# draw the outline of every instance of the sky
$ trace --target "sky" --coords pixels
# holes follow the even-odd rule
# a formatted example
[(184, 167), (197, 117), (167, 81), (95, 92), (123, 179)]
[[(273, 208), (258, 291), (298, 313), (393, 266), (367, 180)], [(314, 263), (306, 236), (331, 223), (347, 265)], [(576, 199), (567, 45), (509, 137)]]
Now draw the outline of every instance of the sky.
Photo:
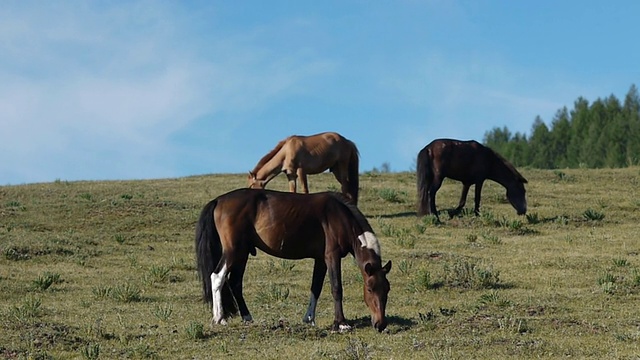
[(414, 171), (417, 153), (433, 139), (445, 137), (482, 141), (484, 134), (497, 126), (528, 134), (537, 115), (549, 124), (558, 110), (565, 106), (571, 109), (578, 96), (591, 101), (613, 95), (623, 100), (632, 84), (640, 85), (639, 1), (493, 1), (489, 0), (307, 1), (134, 1), (72, 1), (7, 0), (0, 2), (0, 186), (54, 181), (154, 179), (218, 173), (245, 174), (281, 140), (290, 135), (309, 135), (333, 130), (354, 141), (360, 151), (360, 172), (387, 165), (392, 171)]

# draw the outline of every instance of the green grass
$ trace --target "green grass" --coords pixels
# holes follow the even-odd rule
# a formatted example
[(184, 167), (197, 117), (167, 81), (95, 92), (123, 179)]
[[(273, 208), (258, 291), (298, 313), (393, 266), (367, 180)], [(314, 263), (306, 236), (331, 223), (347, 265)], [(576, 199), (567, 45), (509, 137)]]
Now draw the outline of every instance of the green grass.
[[(210, 326), (211, 309), (201, 301), (201, 287), (196, 275), (193, 244), (195, 223), (203, 206), (215, 196), (246, 185), (244, 174), (215, 175), (161, 180), (94, 182), (55, 182), (0, 187), (0, 358), (81, 359), (124, 358), (217, 358), (384, 359), (607, 358), (637, 358), (640, 354), (638, 323), (640, 316), (640, 244), (637, 239), (640, 216), (640, 168), (545, 171), (520, 169), (527, 180), (529, 217), (519, 217), (506, 201), (504, 188), (493, 182), (485, 182), (480, 217), (468, 209), (453, 218), (444, 215), (457, 204), (462, 185), (446, 179), (437, 196), (441, 222), (415, 216), (415, 173), (362, 173), (359, 205), (381, 240), (383, 260), (393, 260), (387, 311), (389, 330), (379, 335), (370, 325), (370, 314), (362, 299), (362, 277), (350, 257), (343, 259), (344, 309), (355, 329), (346, 333), (332, 333), (333, 303), (327, 279), (317, 309), (316, 328), (301, 322), (307, 305), (313, 262), (275, 259), (263, 253), (249, 259), (243, 289), (255, 322), (245, 325), (239, 317), (230, 319), (227, 326)], [(339, 189), (331, 173), (308, 177), (311, 192)], [(270, 189), (287, 190), (286, 178), (279, 176), (268, 185)]]

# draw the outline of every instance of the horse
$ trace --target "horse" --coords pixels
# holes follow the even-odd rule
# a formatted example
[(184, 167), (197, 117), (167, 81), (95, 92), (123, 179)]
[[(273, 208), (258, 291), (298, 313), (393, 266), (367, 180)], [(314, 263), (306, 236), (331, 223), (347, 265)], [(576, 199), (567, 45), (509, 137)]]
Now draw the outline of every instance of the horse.
[(367, 220), (357, 207), (339, 193), (323, 192), (308, 195), (260, 189), (242, 188), (222, 195), (210, 201), (203, 209), (196, 226), (195, 246), (198, 272), (202, 282), (203, 299), (212, 305), (212, 324), (227, 324), (226, 319), (239, 312), (244, 322), (252, 322), (252, 317), (243, 298), (243, 278), (249, 255), (256, 256), (256, 248), (274, 257), (293, 260), (310, 258), (314, 260), (310, 299), (303, 322), (315, 325), (316, 305), (322, 289), (325, 276), (328, 270), (334, 303), (334, 318), (332, 330), (341, 331), (350, 329), (343, 312), (342, 300), (341, 259), (348, 254), (352, 255), (362, 275), (364, 283), (364, 300), (371, 313), (371, 325), (381, 333), (387, 326), (385, 312), (390, 286), (386, 276), (392, 268), (389, 260), (383, 267), (380, 252), (380, 244)]
[(302, 136), (296, 135), (290, 136), (279, 142), (273, 150), (261, 158), (253, 170), (248, 173), (248, 188), (265, 188), (268, 182), (281, 172), (285, 172), (289, 183), (289, 192), (296, 192), (296, 179), (301, 178), (303, 192), (308, 194), (307, 174), (320, 174), (328, 169), (332, 172), (337, 180), (341, 185), (341, 191), (357, 205), (359, 186), (359, 153), (355, 144), (338, 133), (332, 132), (327, 132), (308, 136)]
[(526, 191), (524, 185), (528, 181), (516, 170), (513, 165), (492, 149), (472, 140), (466, 141), (451, 139), (436, 139), (423, 148), (418, 154), (417, 165), (418, 216), (433, 214), (439, 222), (435, 201), (436, 194), (445, 177), (463, 182), (463, 187), (461, 197), (457, 208), (450, 212), (451, 217), (459, 213), (464, 207), (470, 186), (475, 184), (475, 205), (474, 210), (475, 216), (479, 215), (480, 201), (483, 182), (487, 179), (495, 181), (507, 189), (506, 195), (510, 203), (516, 210), (518, 215), (523, 215), (527, 212)]

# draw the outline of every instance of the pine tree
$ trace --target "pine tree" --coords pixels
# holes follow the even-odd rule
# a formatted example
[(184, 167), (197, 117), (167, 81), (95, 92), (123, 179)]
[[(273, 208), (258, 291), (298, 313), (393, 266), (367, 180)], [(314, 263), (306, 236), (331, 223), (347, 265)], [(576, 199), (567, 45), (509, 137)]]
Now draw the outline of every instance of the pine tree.
[(532, 128), (532, 134), (529, 141), (530, 161), (531, 166), (537, 168), (552, 168), (553, 164), (551, 160), (550, 151), (551, 139), (548, 127), (538, 115), (534, 121)]
[(628, 129), (626, 149), (626, 157), (625, 161), (626, 165), (640, 165), (640, 97), (638, 94), (638, 90), (635, 85), (632, 85), (626, 95), (622, 111), (628, 125)]
[(569, 167), (581, 167), (586, 166), (588, 155), (582, 151), (584, 151), (583, 145), (588, 136), (589, 130), (589, 102), (580, 96), (574, 103), (574, 109), (570, 112), (571, 138), (567, 146), (567, 162)]
[(565, 106), (557, 112), (552, 122), (552, 126), (550, 134), (551, 141), (549, 154), (552, 164), (556, 167), (564, 168), (569, 166), (569, 162), (567, 156), (567, 150), (568, 144), (571, 140), (571, 125), (569, 121), (569, 116), (567, 108)]

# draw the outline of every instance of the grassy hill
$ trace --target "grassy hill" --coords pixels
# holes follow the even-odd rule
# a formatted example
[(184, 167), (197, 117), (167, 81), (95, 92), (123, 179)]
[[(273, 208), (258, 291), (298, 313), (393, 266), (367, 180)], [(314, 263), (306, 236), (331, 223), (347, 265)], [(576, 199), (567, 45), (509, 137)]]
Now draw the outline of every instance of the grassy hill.
[[(360, 206), (381, 240), (383, 260), (391, 259), (388, 331), (379, 335), (369, 324), (369, 313), (362, 299), (362, 279), (350, 256), (343, 260), (345, 316), (357, 327), (349, 333), (331, 333), (333, 305), (327, 281), (318, 306), (317, 327), (306, 326), (301, 321), (308, 299), (313, 261), (285, 261), (262, 254), (250, 259), (245, 277), (245, 296), (255, 321), (245, 325), (236, 317), (226, 326), (210, 326), (211, 309), (203, 304), (194, 264), (194, 227), (201, 208), (215, 196), (245, 185), (245, 174), (232, 174), (145, 181), (59, 182), (0, 187), (0, 357), (43, 359), (174, 358), (216, 358), (227, 356), (250, 358), (406, 359), (529, 358), (637, 358), (640, 354), (640, 244), (637, 239), (640, 220), (639, 167), (613, 170), (520, 170), (527, 179), (528, 216), (518, 217), (505, 199), (504, 189), (492, 181), (485, 184), (480, 217), (470, 211), (450, 220), (444, 211), (439, 225), (430, 217), (420, 219), (415, 216), (415, 174), (362, 174)], [(438, 207), (443, 211), (457, 204), (461, 185), (448, 179), (438, 194)], [(311, 191), (338, 190), (338, 184), (330, 173), (309, 177)], [(286, 190), (285, 178), (281, 175), (268, 186), (272, 189)]]

